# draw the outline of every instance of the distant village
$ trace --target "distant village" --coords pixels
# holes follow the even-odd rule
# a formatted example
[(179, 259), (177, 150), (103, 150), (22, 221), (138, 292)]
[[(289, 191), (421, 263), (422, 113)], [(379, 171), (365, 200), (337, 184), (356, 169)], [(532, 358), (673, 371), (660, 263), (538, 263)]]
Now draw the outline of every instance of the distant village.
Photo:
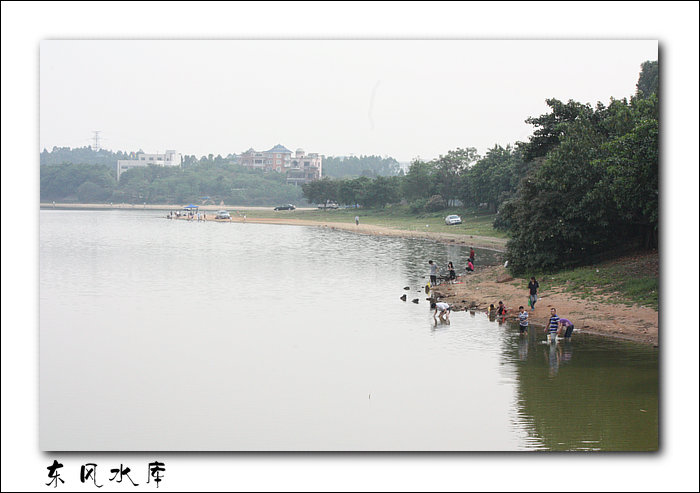
[[(322, 156), (316, 153), (307, 153), (302, 149), (297, 149), (293, 152), (280, 144), (278, 144), (266, 151), (257, 151), (251, 148), (239, 155), (231, 156), (231, 162), (247, 168), (278, 172), (286, 174), (287, 183), (298, 185), (320, 179), (322, 175)], [(139, 152), (134, 159), (124, 160), (117, 160), (117, 179), (127, 170), (137, 167), (144, 167), (149, 165), (164, 166), (182, 166), (182, 155), (174, 150), (167, 150), (162, 154), (150, 154)]]

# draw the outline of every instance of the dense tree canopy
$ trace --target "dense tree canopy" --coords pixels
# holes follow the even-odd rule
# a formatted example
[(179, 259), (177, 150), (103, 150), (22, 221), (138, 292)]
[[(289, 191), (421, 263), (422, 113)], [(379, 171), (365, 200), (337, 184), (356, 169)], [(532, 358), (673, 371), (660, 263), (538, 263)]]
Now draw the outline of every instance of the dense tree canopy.
[(41, 167), (41, 200), (93, 202), (181, 204), (187, 202), (200, 203), (202, 197), (210, 197), (211, 202), (241, 205), (265, 205), (303, 202), (301, 187), (287, 184), (285, 176), (279, 173), (248, 169), (234, 165), (209, 163), (187, 167), (169, 167), (153, 166), (134, 168), (124, 172), (118, 182), (114, 179), (115, 173), (104, 166), (67, 164)]
[[(547, 153), (539, 164), (523, 178), (515, 196), (500, 211), (496, 225), (510, 229), (511, 237), (507, 248), (512, 270), (517, 273), (533, 270), (554, 269), (594, 261), (602, 255), (610, 255), (629, 247), (657, 247), (658, 222), (658, 98), (653, 92), (648, 98), (633, 98), (631, 102), (613, 99), (608, 106), (569, 105), (578, 112), (557, 125), (557, 143)], [(557, 101), (551, 101), (552, 114), (562, 107)], [(538, 148), (540, 143), (531, 139), (531, 143)], [(548, 120), (544, 116), (532, 122)]]

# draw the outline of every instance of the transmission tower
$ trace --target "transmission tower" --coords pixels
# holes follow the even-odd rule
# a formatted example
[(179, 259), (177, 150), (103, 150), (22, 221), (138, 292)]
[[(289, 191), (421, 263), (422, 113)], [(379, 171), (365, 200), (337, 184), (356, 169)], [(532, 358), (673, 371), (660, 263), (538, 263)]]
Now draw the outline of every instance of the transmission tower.
[(100, 145), (99, 142), (100, 138), (99, 135), (101, 131), (93, 131), (94, 135), (93, 140), (94, 140), (94, 144), (93, 149), (95, 152), (99, 150), (100, 149)]

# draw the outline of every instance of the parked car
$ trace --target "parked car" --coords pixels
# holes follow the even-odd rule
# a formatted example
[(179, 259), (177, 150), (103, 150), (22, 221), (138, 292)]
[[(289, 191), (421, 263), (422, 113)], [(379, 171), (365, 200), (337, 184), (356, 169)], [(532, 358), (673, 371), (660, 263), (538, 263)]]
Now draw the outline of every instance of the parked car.
[(337, 203), (333, 202), (328, 202), (330, 203), (322, 204), (318, 205), (318, 208), (321, 209), (338, 209), (339, 207), (339, 205)]
[(288, 210), (295, 210), (295, 206), (291, 204), (288, 204), (284, 205), (278, 206), (274, 208), (275, 211)]
[(461, 216), (456, 215), (448, 215), (445, 219), (445, 223), (448, 225), (455, 225), (463, 223), (460, 217)]
[(231, 219), (231, 217), (228, 211), (224, 210), (222, 210), (217, 212), (215, 218), (218, 219)]

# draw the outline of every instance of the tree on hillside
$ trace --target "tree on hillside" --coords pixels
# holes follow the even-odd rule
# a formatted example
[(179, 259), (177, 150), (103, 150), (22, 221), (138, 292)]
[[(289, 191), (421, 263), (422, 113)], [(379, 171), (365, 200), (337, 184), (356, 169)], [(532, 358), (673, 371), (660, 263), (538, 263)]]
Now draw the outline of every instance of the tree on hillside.
[(647, 98), (654, 94), (658, 94), (658, 88), (659, 84), (658, 75), (658, 61), (645, 61), (641, 66), (641, 71), (638, 79), (636, 96), (642, 98)]
[[(646, 246), (654, 246), (658, 217), (658, 127), (656, 101), (654, 96), (647, 99), (633, 100), (630, 104), (625, 100), (612, 100), (607, 107), (599, 103), (595, 108), (570, 101), (565, 112), (565, 119), (554, 125), (556, 132), (534, 147), (539, 150), (553, 144), (540, 164), (521, 180), (517, 193), (499, 212), (498, 224), (509, 225), (512, 238), (506, 247), (511, 269), (517, 274), (533, 270), (549, 270), (590, 262), (602, 254), (637, 244), (644, 238)], [(553, 113), (562, 113), (560, 104), (551, 104), (552, 114), (530, 119), (531, 122), (551, 122)], [(537, 142), (537, 136), (529, 142)]]
[(559, 145), (561, 136), (562, 136), (567, 123), (571, 123), (584, 112), (590, 115), (593, 111), (590, 105), (586, 105), (570, 100), (567, 104), (555, 99), (547, 99), (546, 103), (552, 111), (536, 118), (532, 117), (526, 119), (526, 123), (534, 126), (535, 130), (527, 143), (518, 143), (523, 150), (523, 158), (527, 161), (532, 161), (540, 158), (544, 158), (548, 153)]

